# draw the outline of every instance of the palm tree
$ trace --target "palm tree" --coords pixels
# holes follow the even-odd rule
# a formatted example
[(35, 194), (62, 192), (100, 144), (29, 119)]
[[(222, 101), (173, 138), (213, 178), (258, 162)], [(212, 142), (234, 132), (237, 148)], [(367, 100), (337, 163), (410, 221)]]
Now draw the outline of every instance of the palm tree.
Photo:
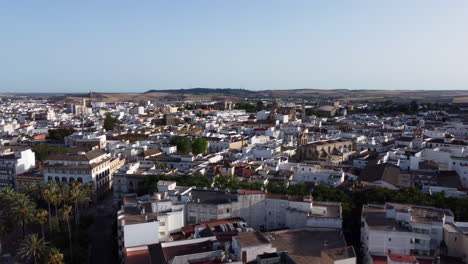
[(44, 225), (47, 221), (49, 214), (47, 210), (44, 209), (39, 211), (36, 214), (36, 218), (37, 222), (41, 225), (42, 237), (42, 239), (45, 239), (44, 230)]
[(79, 217), (79, 213), (78, 204), (82, 199), (84, 197), (84, 193), (81, 187), (82, 187), (81, 183), (79, 182), (73, 182), (70, 191), (70, 200), (74, 203), (75, 215), (75, 226), (77, 231), (78, 229)]
[(25, 236), (25, 227), (26, 225), (34, 220), (35, 210), (35, 204), (31, 202), (27, 196), (23, 194), (18, 194), (15, 201), (13, 202), (13, 206), (11, 207), (12, 215), (12, 216), (17, 223), (21, 226), (23, 234), (23, 239)]
[(1, 204), (3, 208), (8, 208), (12, 201), (14, 201), (17, 194), (17, 192), (13, 189), (9, 187), (5, 187), (7, 188), (1, 188), (0, 191), (0, 206)]
[(2, 240), (3, 236), (4, 236), (10, 232), (10, 228), (5, 224), (0, 223), (0, 257), (2, 254)]
[(51, 194), (51, 202), (53, 206), (54, 204), (55, 210), (55, 216), (58, 221), (58, 208), (61, 203), (62, 203), (62, 199), (61, 192), (60, 192), (58, 187), (56, 187), (52, 190), (54, 190)]
[(72, 237), (70, 225), (70, 215), (72, 211), (72, 206), (68, 205), (64, 205), (61, 212), (61, 218), (65, 221), (67, 222), (69, 239), (70, 249), (70, 253), (71, 259), (73, 259), (72, 248)]
[(68, 184), (63, 183), (59, 185), (59, 192), (61, 200), (61, 202), (62, 202), (64, 206), (70, 198), (70, 189)]
[(48, 242), (44, 241), (44, 240), (39, 238), (37, 234), (29, 234), (23, 241), (18, 252), (19, 255), (24, 258), (27, 259), (33, 258), (35, 264), (37, 264), (39, 259), (40, 259), (46, 254), (48, 247)]
[(49, 257), (47, 263), (48, 264), (64, 264), (64, 255), (56, 248), (51, 248), (51, 250), (49, 252)]
[(51, 224), (51, 213), (50, 215), (51, 209), (51, 204), (53, 200), (53, 197), (55, 192), (55, 188), (56, 186), (54, 181), (52, 181), (43, 189), (42, 193), (43, 199), (47, 202), (48, 206), (49, 218), (49, 230), (53, 229), (52, 228)]
[(87, 185), (83, 185), (82, 183), (78, 182), (74, 182), (70, 190), (70, 200), (74, 203), (75, 215), (75, 220), (76, 230), (78, 231), (80, 212), (80, 208), (82, 204), (87, 203), (91, 201), (91, 194)]
[(25, 194), (26, 192), (30, 198), (31, 197), (34, 203), (39, 204), (43, 199), (43, 190), (45, 186), (42, 184), (35, 183), (31, 183), (26, 186), (26, 190)]

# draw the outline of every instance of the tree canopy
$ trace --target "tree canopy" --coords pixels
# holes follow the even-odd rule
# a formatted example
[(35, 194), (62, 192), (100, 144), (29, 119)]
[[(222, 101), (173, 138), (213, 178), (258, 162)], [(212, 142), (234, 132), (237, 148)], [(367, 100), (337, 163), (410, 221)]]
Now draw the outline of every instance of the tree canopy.
[(68, 127), (64, 128), (52, 129), (48, 130), (48, 138), (55, 140), (61, 141), (65, 140), (63, 139), (68, 136), (73, 134), (76, 130), (75, 129), (70, 127)]
[(34, 151), (37, 160), (41, 162), (46, 160), (48, 156), (52, 154), (63, 153), (68, 153), (69, 149), (65, 147), (56, 147), (52, 146), (49, 144), (40, 143), (33, 148), (33, 153)]
[(103, 126), (105, 130), (109, 131), (114, 129), (115, 125), (119, 123), (120, 121), (119, 122), (118, 118), (112, 116), (112, 114), (108, 112), (108, 113), (105, 114), (104, 122)]
[(171, 144), (173, 144), (177, 146), (177, 150), (178, 152), (187, 153), (191, 152), (192, 148), (192, 143), (190, 139), (188, 137), (184, 136), (176, 136), (171, 139)]
[(197, 138), (193, 140), (192, 145), (192, 152), (195, 154), (203, 154), (207, 152), (208, 145), (208, 141), (202, 138)]

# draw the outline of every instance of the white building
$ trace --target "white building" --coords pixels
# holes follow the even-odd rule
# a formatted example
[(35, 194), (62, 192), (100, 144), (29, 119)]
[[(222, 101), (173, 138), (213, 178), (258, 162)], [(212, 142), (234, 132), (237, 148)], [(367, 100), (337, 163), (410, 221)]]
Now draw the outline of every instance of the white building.
[(464, 263), (468, 264), (468, 222), (456, 222), (454, 223), (449, 223), (444, 225), (444, 241), (446, 245), (447, 249), (446, 255), (457, 258), (461, 259)]
[(344, 181), (345, 177), (345, 173), (342, 171), (328, 170), (324, 170), (320, 169), (320, 166), (307, 164), (298, 164), (296, 168), (293, 168), (294, 172), (293, 177), (291, 184), (304, 182), (302, 183), (321, 183), (336, 186), (340, 185)]
[(8, 187), (15, 188), (15, 180), (17, 175), (29, 171), (35, 167), (35, 155), (30, 148), (26, 148), (0, 147), (0, 187)]
[(118, 234), (119, 256), (123, 256), (125, 248), (145, 246), (158, 243), (169, 240), (171, 233), (179, 231), (184, 225), (184, 204), (180, 203), (176, 203), (159, 193), (155, 193), (154, 196), (147, 195), (143, 197), (138, 197), (134, 194), (124, 195), (123, 204), (117, 215), (118, 223)]
[(52, 181), (70, 183), (74, 181), (78, 181), (84, 183), (89, 183), (93, 185), (94, 189), (98, 195), (110, 189), (112, 182), (111, 162), (113, 159), (107, 154), (100, 150), (94, 150), (87, 152), (60, 154), (55, 154), (48, 157), (43, 167), (44, 181), (47, 182)]
[(136, 106), (138, 107), (134, 107), (129, 110), (129, 114), (138, 115), (143, 115), (145, 112), (145, 110), (143, 106)]
[(454, 219), (453, 213), (449, 210), (426, 206), (409, 205), (390, 203), (383, 205), (375, 205), (371, 204), (363, 206), (361, 220), (361, 240), (363, 247), (366, 263), (370, 262), (373, 256), (386, 256), (390, 253), (394, 253), (408, 255), (415, 255), (419, 258), (433, 259), (443, 239), (443, 228), (445, 224), (453, 223)]
[(463, 187), (468, 188), (468, 157), (457, 157), (453, 156), (452, 155), (450, 164), (452, 169), (456, 171), (459, 176), (462, 183)]
[(237, 192), (204, 190), (192, 190), (187, 212), (188, 216), (188, 223), (194, 223), (212, 220), (236, 217), (241, 217), (253, 228), (264, 230), (270, 230), (282, 228), (300, 228), (305, 227), (318, 228), (341, 229), (342, 225), (342, 209), (340, 203), (312, 201), (310, 197), (295, 197), (286, 195), (266, 194), (262, 191), (246, 190), (241, 190)]

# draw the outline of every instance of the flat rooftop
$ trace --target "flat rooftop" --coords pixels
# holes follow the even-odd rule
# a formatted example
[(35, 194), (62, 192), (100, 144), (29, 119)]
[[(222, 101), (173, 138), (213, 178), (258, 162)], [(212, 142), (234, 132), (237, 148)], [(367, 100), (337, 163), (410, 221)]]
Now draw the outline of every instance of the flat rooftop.
[[(295, 229), (293, 230), (288, 230), (264, 233), (264, 235), (272, 244), (276, 248), (278, 252), (282, 251), (287, 252), (290, 257), (299, 264), (322, 264), (321, 253), (324, 250), (328, 250), (329, 254), (338, 253), (338, 249), (343, 248), (344, 250), (340, 259), (347, 257), (355, 257), (354, 250), (351, 252), (348, 248), (344, 239), (342, 232), (339, 230), (323, 231), (319, 231), (311, 229)], [(337, 251), (329, 251), (334, 249)]]

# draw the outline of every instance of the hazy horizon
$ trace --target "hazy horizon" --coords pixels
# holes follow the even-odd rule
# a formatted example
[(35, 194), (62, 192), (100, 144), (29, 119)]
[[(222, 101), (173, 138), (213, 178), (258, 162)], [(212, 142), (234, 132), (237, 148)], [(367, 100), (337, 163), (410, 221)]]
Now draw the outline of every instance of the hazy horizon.
[(63, 1), (4, 1), (0, 3), (0, 59), (0, 93), (84, 93), (91, 91), (106, 93), (139, 93), (151, 90), (202, 88), (241, 88), (249, 90), (316, 89), (383, 90), (468, 90), (468, 1), (457, 0), (448, 2), (431, 0), (359, 1), (281, 1), (277, 0), (199, 1)]

